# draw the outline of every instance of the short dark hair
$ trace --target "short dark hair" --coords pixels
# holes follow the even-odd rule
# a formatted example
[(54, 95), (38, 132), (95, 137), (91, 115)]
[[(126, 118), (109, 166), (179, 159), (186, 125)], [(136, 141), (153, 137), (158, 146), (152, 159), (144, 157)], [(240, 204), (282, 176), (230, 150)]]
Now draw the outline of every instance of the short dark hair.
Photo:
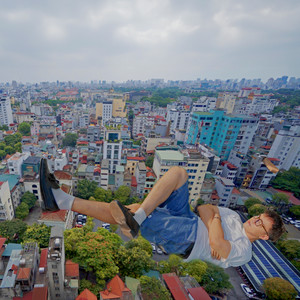
[(286, 232), (286, 227), (285, 229), (284, 224), (281, 218), (275, 211), (269, 209), (265, 211), (265, 213), (268, 217), (272, 219), (273, 223), (272, 229), (270, 230), (269, 235), (269, 239), (274, 242), (275, 242), (280, 238), (282, 234)]

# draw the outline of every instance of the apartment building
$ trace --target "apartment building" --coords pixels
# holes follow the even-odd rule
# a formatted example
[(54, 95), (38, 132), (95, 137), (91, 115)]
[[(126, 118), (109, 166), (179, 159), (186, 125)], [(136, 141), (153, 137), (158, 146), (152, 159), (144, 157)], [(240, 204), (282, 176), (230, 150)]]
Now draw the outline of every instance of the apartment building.
[(11, 105), (10, 99), (7, 95), (3, 94), (4, 95), (0, 95), (0, 125), (7, 125), (7, 126), (12, 123), (13, 123), (13, 119)]
[(258, 120), (257, 118), (242, 116), (237, 116), (225, 114), (224, 110), (217, 110), (209, 112), (196, 112), (192, 114), (192, 118), (191, 125), (187, 133), (186, 144), (192, 145), (199, 144), (207, 145), (216, 151), (216, 154), (221, 158), (227, 160), (231, 150), (234, 148), (244, 153), (247, 152), (249, 146), (255, 133)]
[(144, 195), (144, 191), (146, 179), (147, 170), (146, 166), (144, 162), (138, 162), (136, 168), (135, 172), (135, 176), (137, 183), (137, 194), (140, 199), (142, 199)]
[(175, 133), (175, 129), (181, 129), (179, 130), (187, 129), (189, 119), (190, 115), (190, 111), (181, 110), (176, 108), (177, 109), (172, 109), (168, 110), (166, 119), (169, 124), (170, 122), (170, 129), (173, 134)]
[(289, 170), (291, 166), (299, 168), (300, 166), (300, 125), (284, 125), (282, 129), (278, 133), (275, 139), (269, 152), (268, 157), (275, 158), (280, 160), (278, 167), (280, 169)]
[(0, 221), (12, 220), (14, 217), (14, 208), (12, 200), (8, 181), (0, 181)]
[(115, 173), (116, 167), (117, 165), (121, 165), (122, 144), (121, 137), (121, 131), (119, 130), (110, 130), (106, 129), (105, 132), (105, 138), (103, 146), (103, 159), (107, 159), (109, 166), (109, 172), (111, 173)]
[(231, 202), (230, 201), (232, 192), (235, 187), (233, 181), (219, 176), (217, 177), (216, 178), (216, 188), (219, 198), (220, 196), (219, 202), (219, 206), (229, 207)]
[(216, 103), (216, 108), (222, 109), (226, 110), (226, 113), (229, 114), (233, 113), (234, 108), (237, 97), (237, 93), (223, 92), (221, 93), (219, 93), (218, 96)]
[(161, 178), (171, 167), (175, 166), (179, 166), (185, 168), (189, 176), (189, 189), (190, 201), (191, 205), (195, 206), (200, 196), (200, 192), (201, 188), (209, 162), (207, 158), (203, 157), (198, 150), (194, 148), (188, 149), (181, 149), (174, 147), (162, 147), (156, 149), (153, 165), (153, 170), (157, 178)]
[(7, 161), (8, 162), (9, 174), (13, 174), (22, 177), (22, 165), (25, 160), (31, 155), (28, 152), (22, 153), (17, 152), (11, 156)]

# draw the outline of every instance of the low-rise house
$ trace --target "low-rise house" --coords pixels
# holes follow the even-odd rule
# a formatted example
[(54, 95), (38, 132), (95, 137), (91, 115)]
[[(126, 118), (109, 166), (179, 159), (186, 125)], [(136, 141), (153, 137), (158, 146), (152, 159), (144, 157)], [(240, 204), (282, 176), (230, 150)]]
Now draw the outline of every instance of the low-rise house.
[[(13, 206), (13, 210), (14, 209), (20, 204), (20, 200), (22, 196), (23, 192), (23, 188), (19, 181), (19, 176), (17, 175), (5, 174), (1, 174), (0, 177), (0, 182), (4, 182), (7, 181), (9, 185), (10, 193)], [(1, 199), (1, 195), (0, 197)]]
[(219, 202), (219, 206), (222, 206), (229, 207), (231, 194), (234, 187), (235, 187), (232, 181), (226, 178), (221, 177), (217, 176), (219, 177), (216, 177), (216, 188), (218, 195), (220, 198)]
[(7, 161), (9, 170), (9, 174), (12, 174), (17, 175), (21, 177), (22, 175), (22, 165), (25, 160), (30, 156), (30, 153), (26, 152), (27, 153), (21, 153), (17, 152), (11, 156)]
[(46, 211), (42, 212), (40, 217), (38, 221), (39, 224), (45, 224), (45, 225), (50, 227), (54, 227), (54, 226), (62, 228), (64, 230), (69, 229), (73, 228), (72, 227), (74, 216), (72, 211), (64, 210), (53, 211)]
[(118, 275), (116, 275), (107, 285), (105, 290), (100, 292), (100, 300), (110, 299), (117, 300), (133, 300), (133, 297), (131, 291), (126, 287), (124, 283)]

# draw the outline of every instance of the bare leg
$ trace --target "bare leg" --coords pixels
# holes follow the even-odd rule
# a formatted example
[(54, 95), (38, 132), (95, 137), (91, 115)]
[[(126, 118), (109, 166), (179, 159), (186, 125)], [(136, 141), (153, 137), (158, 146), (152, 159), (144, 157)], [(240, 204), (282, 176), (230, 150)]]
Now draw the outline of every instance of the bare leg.
[(164, 174), (162, 178), (160, 178), (151, 191), (147, 197), (141, 205), (141, 207), (145, 212), (147, 216), (157, 207), (165, 201), (169, 197), (171, 193), (179, 188), (187, 181), (188, 177), (186, 170), (180, 167), (175, 166), (170, 169)]
[[(72, 207), (72, 211), (73, 211), (93, 217), (103, 222), (113, 224), (117, 224), (117, 223), (111, 214), (109, 207), (109, 203), (94, 201), (90, 201), (82, 199), (75, 197)], [(136, 203), (131, 205), (127, 206), (131, 211), (135, 212), (140, 206), (141, 205)]]
[[(165, 173), (163, 177), (159, 179), (147, 197), (142, 204), (134, 204), (127, 206), (133, 213), (140, 207), (144, 210), (147, 216), (158, 206), (166, 200), (174, 190), (176, 190), (184, 184), (188, 178), (187, 172), (183, 168), (175, 166)], [(104, 222), (112, 224), (117, 224), (111, 213), (109, 206), (109, 203), (94, 201), (90, 201), (81, 199), (76, 197), (74, 201), (72, 206), (72, 210), (81, 213), (98, 219)]]

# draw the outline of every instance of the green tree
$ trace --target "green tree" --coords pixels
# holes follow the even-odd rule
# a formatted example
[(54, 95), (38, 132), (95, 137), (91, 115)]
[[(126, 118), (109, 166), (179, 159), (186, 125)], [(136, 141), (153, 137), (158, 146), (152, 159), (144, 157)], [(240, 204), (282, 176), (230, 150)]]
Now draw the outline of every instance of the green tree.
[(7, 131), (9, 129), (7, 125), (2, 125), (1, 127), (0, 125), (0, 130)]
[(294, 206), (290, 207), (290, 209), (289, 209), (291, 213), (297, 217), (299, 217), (300, 215), (300, 205), (292, 205)]
[(181, 275), (189, 275), (193, 277), (198, 281), (196, 282), (201, 282), (202, 279), (207, 270), (207, 264), (204, 262), (200, 260), (192, 260), (192, 261), (185, 263), (184, 264), (183, 269), (181, 273)]
[(170, 300), (172, 299), (170, 294), (168, 290), (163, 286), (159, 280), (153, 277), (141, 276), (140, 279), (140, 283), (141, 291), (144, 300), (160, 299), (161, 300)]
[(17, 242), (19, 243), (23, 241), (23, 235), (27, 228), (27, 224), (21, 220), (19, 219), (14, 219), (1, 222), (0, 223), (0, 236), (4, 237), (8, 239), (8, 242)]
[(77, 262), (81, 265), (80, 266), (84, 267), (87, 272), (92, 272), (96, 275), (98, 283), (102, 285), (103, 281), (113, 277), (119, 272), (119, 268), (116, 264), (117, 259), (118, 251), (122, 242), (121, 238), (117, 235), (109, 232), (109, 231), (102, 228), (98, 228), (97, 232), (90, 232), (82, 236), (81, 240), (78, 242), (76, 250), (76, 255), (73, 260)]
[(248, 210), (248, 212), (250, 217), (259, 215), (265, 212), (266, 211), (266, 207), (264, 205), (260, 204), (255, 204), (251, 206)]
[(180, 275), (185, 265), (182, 258), (174, 254), (169, 255), (169, 259), (165, 261), (160, 261), (159, 264), (159, 271), (161, 274), (166, 273), (175, 273), (178, 275)]
[(154, 167), (153, 166), (154, 156), (148, 156), (146, 160), (145, 165), (150, 168)]
[(293, 192), (296, 197), (300, 197), (300, 169), (295, 167), (291, 167), (288, 171), (280, 171), (272, 181), (271, 184), (274, 188), (288, 191)]
[(150, 254), (141, 248), (137, 247), (130, 248), (126, 248), (122, 245), (118, 250), (117, 264), (119, 268), (119, 272), (123, 277), (128, 276), (136, 278), (140, 277), (144, 271), (147, 273), (154, 264), (154, 261), (151, 259), (152, 253)]
[(85, 235), (83, 228), (71, 228), (73, 229), (65, 230), (64, 233), (65, 253), (66, 257), (69, 259), (73, 259), (77, 254), (78, 246)]
[(6, 144), (2, 142), (0, 142), (0, 150), (4, 150), (5, 148)]
[(27, 227), (27, 228), (23, 236), (23, 243), (36, 242), (39, 246), (41, 248), (47, 248), (49, 244), (50, 235), (51, 227), (47, 226), (44, 224), (39, 224), (35, 223), (32, 225)]
[(0, 151), (0, 159), (3, 159), (6, 155), (5, 151), (1, 150)]
[(31, 135), (30, 128), (31, 130), (31, 126), (30, 124), (26, 122), (22, 122), (20, 125), (19, 123), (18, 130), (23, 136), (29, 136)]
[(105, 288), (105, 284), (99, 285), (101, 284), (94, 284), (88, 280), (86, 279), (81, 279), (80, 282), (79, 293), (83, 292), (85, 289), (89, 289), (95, 296), (97, 296), (99, 295), (99, 291), (103, 290)]
[(211, 263), (207, 262), (207, 268), (206, 273), (202, 276), (202, 280), (200, 281), (200, 285), (210, 294), (218, 293), (218, 292), (222, 293), (232, 288), (232, 286), (229, 280), (229, 275), (225, 273), (224, 269)]
[(94, 196), (95, 191), (97, 187), (97, 183), (94, 181), (93, 181), (85, 179), (78, 181), (77, 190), (77, 196), (80, 198), (84, 199), (88, 199), (92, 196)]
[(28, 205), (24, 202), (23, 202), (16, 208), (15, 213), (16, 218), (23, 220), (27, 217), (29, 213), (29, 209)]
[(88, 216), (87, 216), (87, 220), (85, 226), (83, 228), (84, 233), (87, 234), (88, 232), (92, 232), (95, 224), (94, 225), (93, 218)]
[(300, 255), (300, 241), (296, 240), (282, 240), (284, 241), (279, 241), (276, 245), (277, 248), (290, 260), (295, 260), (299, 259)]
[(22, 152), (22, 146), (21, 142), (19, 142), (15, 144), (15, 148), (14, 146), (16, 152)]
[(8, 146), (14, 147), (17, 143), (21, 142), (22, 138), (22, 136), (18, 131), (17, 133), (10, 135), (4, 137), (5, 144)]
[(73, 133), (67, 133), (65, 136), (65, 137), (62, 142), (63, 143), (63, 147), (69, 146), (71, 147), (75, 147), (76, 145), (77, 140), (78, 138), (77, 134)]
[(272, 277), (266, 279), (263, 284), (263, 287), (265, 291), (267, 298), (267, 299), (278, 300), (291, 300), (296, 298), (297, 294), (297, 292), (293, 285), (287, 281), (281, 278), (277, 277)]
[(283, 209), (283, 207), (289, 203), (289, 199), (287, 195), (283, 193), (277, 193), (272, 196), (273, 203), (281, 210)]
[(248, 198), (244, 203), (244, 205), (249, 211), (249, 208), (255, 204), (262, 204), (262, 203), (259, 199), (252, 197)]
[(37, 200), (36, 196), (32, 193), (28, 191), (27, 190), (21, 198), (21, 202), (26, 203), (28, 206), (29, 210), (34, 207)]
[(145, 251), (151, 256), (152, 256), (152, 247), (149, 241), (148, 241), (141, 236), (138, 236), (138, 237), (129, 241), (125, 244), (125, 246), (127, 249), (131, 249), (136, 247)]
[(120, 186), (114, 193), (114, 199), (120, 200), (119, 201), (123, 204), (128, 204), (128, 201), (130, 197), (131, 191), (130, 187), (126, 186)]
[(6, 146), (4, 150), (6, 154), (10, 154), (10, 155), (15, 153), (15, 151), (13, 147), (11, 146)]
[(97, 187), (94, 193), (94, 197), (96, 201), (105, 202), (111, 202), (112, 198), (112, 191), (110, 190), (104, 190), (103, 188)]

